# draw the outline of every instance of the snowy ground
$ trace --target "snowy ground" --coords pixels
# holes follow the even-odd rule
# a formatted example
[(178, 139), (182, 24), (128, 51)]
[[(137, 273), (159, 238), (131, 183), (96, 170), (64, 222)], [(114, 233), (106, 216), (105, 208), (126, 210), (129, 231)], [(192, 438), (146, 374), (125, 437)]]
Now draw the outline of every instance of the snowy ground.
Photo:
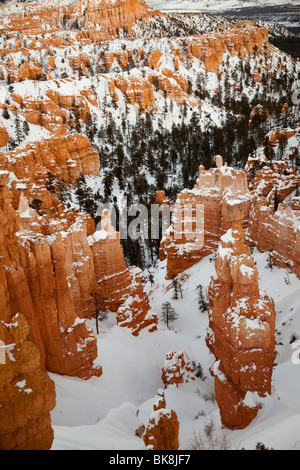
[[(163, 388), (161, 373), (166, 354), (170, 351), (185, 351), (191, 361), (202, 365), (205, 377), (179, 387), (171, 386), (165, 392), (167, 407), (176, 410), (180, 423), (180, 449), (191, 450), (195, 434), (205, 438), (204, 426), (213, 419), (217, 436), (225, 436), (229, 447), (235, 449), (255, 449), (257, 442), (262, 442), (267, 446), (276, 449), (300, 449), (300, 364), (294, 364), (292, 359), (297, 351), (290, 343), (291, 337), (300, 338), (300, 281), (293, 275), (289, 275), (290, 284), (286, 284), (286, 270), (275, 268), (267, 270), (267, 255), (255, 251), (254, 255), (260, 274), (260, 288), (275, 299), (277, 315), (277, 364), (274, 371), (272, 396), (265, 399), (263, 408), (248, 428), (241, 431), (222, 430), (218, 408), (213, 395), (213, 379), (208, 371), (215, 358), (206, 348), (205, 339), (208, 323), (207, 313), (200, 313), (197, 303), (197, 285), (207, 286), (214, 268), (213, 262), (206, 258), (184, 273), (183, 299), (173, 300), (170, 281), (165, 280), (165, 263), (159, 263), (155, 271), (155, 287), (151, 288), (150, 283), (145, 286), (149, 293), (152, 307), (159, 315), (163, 301), (170, 301), (179, 315), (169, 331), (160, 320), (158, 331), (153, 333), (143, 332), (137, 337), (132, 336), (128, 329), (117, 327), (114, 314), (104, 322), (98, 338), (99, 362), (103, 368), (103, 375), (99, 378), (93, 378), (88, 381), (50, 374), (56, 385), (57, 404), (52, 413), (52, 421), (55, 436), (53, 450), (62, 449), (137, 450), (144, 449), (143, 441), (134, 435), (140, 424), (147, 424), (158, 389)], [(90, 320), (90, 326), (94, 327), (94, 322)]]

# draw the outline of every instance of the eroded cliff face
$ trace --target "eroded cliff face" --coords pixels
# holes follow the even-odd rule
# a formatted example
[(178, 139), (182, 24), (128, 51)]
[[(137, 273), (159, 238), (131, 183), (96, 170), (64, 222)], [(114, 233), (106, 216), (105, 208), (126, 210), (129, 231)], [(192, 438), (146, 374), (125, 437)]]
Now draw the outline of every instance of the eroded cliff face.
[(178, 196), (174, 207), (172, 223), (169, 230), (164, 235), (161, 245), (161, 259), (167, 256), (167, 278), (170, 279), (199, 261), (217, 248), (220, 238), (235, 222), (240, 221), (246, 226), (249, 217), (250, 203), (251, 197), (248, 189), (246, 173), (223, 165), (221, 157), (217, 157), (217, 167), (206, 171), (202, 165), (199, 169), (199, 177), (193, 190), (184, 190)]
[(98, 25), (102, 40), (109, 38), (117, 34), (117, 30), (124, 28), (129, 33), (135, 20), (142, 18), (146, 21), (149, 16), (149, 8), (143, 0), (118, 0), (114, 1), (106, 0), (80, 0), (73, 2), (65, 2), (63, 6), (56, 2), (38, 2), (31, 4), (20, 4), (20, 9), (12, 14), (8, 7), (3, 7), (2, 14), (7, 22), (7, 31), (23, 31), (29, 33), (38, 34), (48, 29), (56, 31), (64, 27), (76, 27), (77, 29), (90, 30), (97, 29)]
[[(300, 180), (295, 169), (287, 160), (270, 162), (262, 152), (257, 160), (249, 160), (246, 169), (250, 186), (253, 194), (253, 201), (250, 213), (248, 233), (249, 241), (262, 252), (269, 252), (274, 263), (280, 267), (284, 268), (288, 268), (300, 278), (299, 250), (300, 246), (299, 229), (300, 225), (299, 198), (296, 193), (299, 187)], [(275, 132), (271, 135), (277, 134), (278, 139), (281, 133)]]
[(224, 52), (229, 51), (231, 55), (236, 55), (238, 54), (244, 57), (246, 52), (251, 53), (251, 55), (256, 47), (257, 52), (261, 52), (263, 45), (268, 39), (268, 33), (266, 29), (251, 28), (247, 29), (232, 28), (230, 31), (220, 31), (197, 38), (192, 38), (188, 44), (190, 55), (200, 59), (205, 65), (208, 72), (216, 72), (224, 60), (223, 56)]
[(221, 244), (218, 250), (215, 265), (215, 271), (209, 289), (209, 309), (210, 331), (207, 337), (207, 345), (216, 357), (216, 362), (212, 369), (212, 373), (215, 377), (215, 392), (223, 425), (231, 429), (241, 429), (249, 425), (256, 415), (261, 405), (259, 399), (271, 393), (272, 374), (275, 356), (275, 320), (276, 316), (274, 300), (259, 292), (258, 273), (249, 249), (245, 244), (243, 230), (240, 223), (235, 223), (233, 228), (221, 237)]
[(12, 152), (0, 153), (0, 169), (13, 172), (20, 182), (25, 182), (29, 187), (35, 184), (45, 185), (47, 173), (51, 173), (55, 176), (68, 182), (73, 183), (78, 179), (81, 173), (88, 175), (99, 175), (100, 165), (99, 156), (97, 152), (91, 145), (90, 141), (85, 137), (79, 134), (74, 134), (43, 139), (39, 142), (31, 143), (22, 148)]
[(95, 283), (95, 278), (91, 275), (93, 266), (87, 257), (85, 263), (80, 263), (77, 268), (78, 259), (85, 253), (90, 255), (87, 239), (87, 226), (84, 217), (77, 216), (67, 227), (67, 220), (63, 219), (63, 231), (59, 231), (59, 220), (39, 216), (37, 212), (29, 207), (27, 199), (21, 194), (17, 211), (12, 206), (12, 192), (8, 190), (9, 174), (2, 171), (2, 179), (0, 188), (1, 198), (0, 210), (1, 216), (1, 250), (3, 254), (1, 260), (1, 282), (2, 298), (1, 319), (9, 321), (11, 316), (19, 312), (25, 316), (30, 326), (30, 340), (36, 344), (40, 352), (41, 366), (53, 372), (87, 378), (91, 374), (101, 375), (101, 369), (94, 369), (93, 362), (97, 355), (96, 339), (91, 331), (87, 329), (83, 317), (89, 315), (81, 295), (88, 293)]
[(28, 341), (29, 326), (24, 316), (17, 312), (9, 323), (0, 320), (0, 339), (6, 346), (0, 366), (0, 399), (1, 403), (0, 412), (0, 450), (49, 450), (52, 445), (54, 434), (51, 425), (50, 411), (55, 407), (55, 389), (54, 384), (45, 371), (40, 369), (40, 360), (38, 348), (32, 342)]

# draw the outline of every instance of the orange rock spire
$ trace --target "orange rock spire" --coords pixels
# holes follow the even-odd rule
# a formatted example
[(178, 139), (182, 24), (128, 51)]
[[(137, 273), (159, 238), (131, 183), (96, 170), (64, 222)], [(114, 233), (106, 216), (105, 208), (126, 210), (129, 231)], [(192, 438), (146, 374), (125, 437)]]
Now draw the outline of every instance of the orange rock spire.
[(179, 446), (179, 421), (176, 412), (173, 410), (166, 409), (166, 403), (163, 391), (158, 391), (158, 398), (153, 408), (154, 411), (151, 413), (148, 426), (147, 426), (143, 435), (143, 440), (148, 450), (178, 450)]
[[(246, 172), (223, 165), (222, 156), (217, 156), (216, 161), (217, 167), (206, 171), (203, 166), (199, 166), (199, 177), (193, 190), (183, 190), (178, 196), (174, 207), (172, 224), (170, 228), (165, 234), (161, 244), (161, 259), (167, 257), (167, 275), (169, 279), (190, 267), (217, 248), (221, 235), (236, 223), (242, 221), (245, 225), (248, 220), (251, 200), (248, 188)], [(191, 211), (192, 223), (188, 232), (184, 223), (184, 216), (186, 209)], [(182, 227), (176, 223), (176, 214), (183, 215)], [(201, 229), (203, 233), (202, 241), (199, 236)]]
[(216, 362), (213, 368), (213, 374), (215, 378), (215, 392), (220, 411), (222, 423), (232, 429), (241, 429), (247, 426), (256, 415), (260, 406), (259, 398), (271, 393), (271, 383), (275, 352), (275, 310), (274, 301), (267, 296), (260, 293), (258, 283), (258, 273), (249, 249), (244, 242), (244, 234), (241, 225), (237, 224), (235, 228), (231, 229), (222, 237), (215, 264), (215, 271), (209, 289), (209, 306), (210, 332), (207, 337), (207, 345), (216, 357)]

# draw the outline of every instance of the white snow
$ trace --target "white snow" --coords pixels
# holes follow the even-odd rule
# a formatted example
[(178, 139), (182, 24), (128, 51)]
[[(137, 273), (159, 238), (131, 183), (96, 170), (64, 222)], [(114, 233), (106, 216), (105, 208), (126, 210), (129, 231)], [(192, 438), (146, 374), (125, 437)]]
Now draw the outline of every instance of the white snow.
[[(170, 351), (184, 351), (192, 361), (202, 364), (205, 380), (196, 377), (194, 381), (178, 386), (170, 386), (164, 391), (167, 407), (176, 411), (180, 422), (180, 449), (191, 449), (194, 432), (203, 434), (206, 422), (212, 418), (218, 433), (222, 431), (218, 407), (213, 398), (214, 380), (209, 371), (210, 367), (218, 368), (214, 357), (209, 351), (205, 342), (208, 326), (208, 315), (197, 310), (197, 287), (200, 283), (206, 288), (214, 271), (214, 265), (208, 257), (180, 275), (183, 282), (183, 299), (173, 300), (171, 282), (165, 280), (166, 262), (160, 262), (154, 271), (155, 287), (151, 288), (150, 281), (146, 285), (152, 308), (159, 316), (163, 302), (170, 301), (180, 317), (167, 329), (160, 319), (157, 332), (142, 331), (138, 337), (132, 336), (129, 330), (117, 326), (114, 313), (102, 324), (98, 340), (99, 355), (97, 361), (103, 368), (103, 376), (85, 381), (79, 379), (50, 374), (56, 385), (57, 403), (51, 414), (54, 431), (53, 449), (144, 449), (144, 442), (134, 434), (141, 424), (147, 425), (157, 398), (157, 391), (163, 388), (161, 374), (166, 355)], [(259, 272), (261, 290), (274, 298), (277, 314), (276, 326), (277, 332), (277, 355), (273, 378), (273, 394), (262, 400), (262, 407), (254, 421), (246, 429), (239, 431), (225, 431), (228, 442), (234, 448), (255, 449), (257, 442), (263, 442), (266, 446), (277, 449), (300, 449), (300, 366), (291, 362), (295, 350), (289, 342), (292, 335), (300, 336), (300, 282), (295, 275), (290, 275), (290, 284), (284, 283), (285, 270), (274, 267), (272, 271), (266, 268), (268, 255), (255, 251), (254, 256)], [(250, 394), (245, 397), (249, 406), (256, 402), (257, 396)], [(95, 330), (94, 320), (86, 322)]]

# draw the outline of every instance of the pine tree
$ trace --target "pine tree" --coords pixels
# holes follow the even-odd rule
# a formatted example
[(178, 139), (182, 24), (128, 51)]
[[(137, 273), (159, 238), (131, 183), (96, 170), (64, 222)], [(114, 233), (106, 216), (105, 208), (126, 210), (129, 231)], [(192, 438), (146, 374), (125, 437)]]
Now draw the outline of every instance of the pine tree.
[(34, 199), (30, 202), (29, 206), (38, 212), (38, 214), (40, 214), (40, 210), (43, 202), (39, 199), (36, 198)]
[(173, 293), (172, 299), (177, 300), (178, 300), (179, 296), (179, 288), (178, 281), (175, 276), (172, 281)]
[(3, 110), (2, 114), (3, 118), (7, 120), (10, 119), (10, 114), (6, 106)]
[(269, 253), (267, 257), (267, 264), (266, 268), (270, 268), (268, 269), (273, 270), (274, 264), (273, 260), (270, 253)]
[(85, 179), (85, 175), (81, 174), (80, 175), (75, 184), (75, 192), (79, 206), (79, 210), (81, 211), (83, 207), (85, 199), (86, 184)]
[(169, 327), (169, 323), (175, 321), (177, 318), (178, 320), (178, 315), (175, 311), (170, 302), (166, 302), (162, 304), (162, 318), (164, 322), (167, 326), (168, 329)]
[(16, 136), (18, 144), (20, 144), (22, 139), (22, 134), (20, 122), (18, 114), (15, 111), (15, 126)]
[(208, 303), (207, 296), (204, 292), (202, 284), (197, 286), (198, 292), (198, 302), (199, 310), (202, 312), (208, 310), (209, 305)]

